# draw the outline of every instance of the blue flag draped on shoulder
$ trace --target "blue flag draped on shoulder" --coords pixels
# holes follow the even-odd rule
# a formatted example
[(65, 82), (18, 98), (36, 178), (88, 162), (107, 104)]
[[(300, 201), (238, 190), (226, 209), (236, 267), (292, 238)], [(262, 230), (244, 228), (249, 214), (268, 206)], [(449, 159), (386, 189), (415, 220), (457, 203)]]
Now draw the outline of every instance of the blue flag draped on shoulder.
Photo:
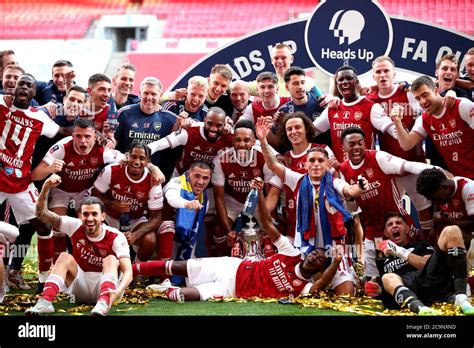
[[(317, 226), (314, 220), (314, 209), (313, 186), (308, 174), (305, 175), (299, 187), (297, 207), (297, 229), (295, 237), (295, 245), (306, 255), (316, 248), (316, 230)], [(318, 202), (318, 212), (321, 225), (324, 247), (332, 245), (331, 227), (326, 206), (325, 200), (334, 208), (342, 214), (344, 218), (344, 222), (351, 220), (352, 216), (345, 208), (339, 195), (336, 191), (333, 184), (333, 177), (329, 171), (327, 171), (320, 182)]]
[[(176, 216), (176, 238), (181, 245), (177, 257), (178, 260), (186, 260), (193, 257), (199, 229), (203, 224), (207, 206), (207, 197), (204, 190), (197, 198), (203, 207), (199, 210), (183, 208), (178, 208)], [(178, 177), (181, 189), (180, 196), (189, 201), (195, 200), (196, 198), (192, 190), (191, 184), (186, 173)]]

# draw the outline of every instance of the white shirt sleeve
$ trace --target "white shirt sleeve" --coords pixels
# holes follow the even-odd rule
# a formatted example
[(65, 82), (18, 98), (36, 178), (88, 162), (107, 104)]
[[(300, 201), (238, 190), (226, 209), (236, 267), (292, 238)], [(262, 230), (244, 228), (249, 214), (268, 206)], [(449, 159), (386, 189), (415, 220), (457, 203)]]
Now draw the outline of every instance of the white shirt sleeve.
[(80, 219), (67, 216), (60, 216), (60, 222), (59, 231), (64, 233), (68, 235), (70, 237), (73, 235), (76, 230), (82, 226), (82, 222)]
[(162, 189), (161, 185), (155, 185), (150, 189), (148, 202), (147, 202), (149, 210), (161, 210), (163, 207), (163, 196)]
[(119, 161), (125, 160), (126, 156), (124, 154), (117, 150), (105, 148), (103, 155), (103, 160), (105, 164), (113, 164), (121, 162)]
[(288, 238), (282, 235), (280, 235), (280, 236), (273, 244), (277, 247), (279, 255), (280, 254), (281, 254), (289, 256), (297, 256), (301, 255), (301, 251), (294, 247), (291, 243)]
[(41, 115), (40, 118), (43, 123), (43, 126), (41, 131), (41, 135), (43, 135), (49, 138), (54, 138), (59, 131), (60, 128), (59, 125), (54, 122), (47, 114), (40, 110), (36, 111), (41, 114), (38, 115)]
[(328, 154), (328, 158), (335, 157), (333, 150), (328, 146), (327, 145), (324, 149), (326, 150)]
[(423, 113), (423, 109), (419, 103), (415, 98), (412, 92), (411, 91), (407, 91), (407, 96), (409, 103), (410, 108), (412, 109), (415, 115), (419, 116)]
[(214, 186), (218, 186), (222, 187), (225, 186), (225, 176), (223, 172), (221, 164), (219, 160), (220, 156), (216, 156), (213, 161), (214, 167), (212, 175), (212, 183)]
[(350, 186), (349, 185), (346, 181), (339, 178), (335, 178), (333, 182), (334, 187), (341, 197), (344, 198), (344, 195), (343, 190), (346, 186)]
[(396, 156), (394, 156), (384, 151), (377, 151), (376, 156), (377, 162), (385, 174), (392, 174), (401, 175), (407, 172), (417, 174), (426, 169), (434, 168), (434, 166), (425, 163), (408, 161), (405, 160)]
[(470, 117), (470, 113), (474, 108), (474, 103), (469, 100), (465, 98), (461, 98), (461, 101), (459, 105), (459, 112), (462, 119), (469, 125), (471, 129), (474, 129), (474, 117)]
[(181, 129), (176, 131), (161, 139), (148, 144), (148, 146), (151, 150), (151, 154), (158, 152), (156, 151), (161, 151), (168, 148), (174, 148), (181, 145), (185, 145), (188, 140), (188, 133), (185, 129)]
[(53, 145), (45, 155), (42, 161), (46, 163), (49, 167), (56, 159), (63, 160), (65, 156), (64, 141), (66, 138)]
[(111, 178), (111, 165), (107, 165), (104, 169), (94, 183), (94, 187), (100, 192), (102, 193), (106, 193), (110, 188)]
[(181, 187), (178, 178), (172, 178), (164, 188), (164, 194), (166, 199), (170, 206), (176, 209), (181, 208), (185, 208), (185, 203), (188, 201), (181, 197)]
[(416, 119), (412, 129), (411, 130), (411, 131), (416, 133), (422, 137), (422, 138), (426, 138), (428, 135), (426, 131), (423, 126), (422, 118), (421, 116)]
[(300, 179), (304, 174), (299, 173), (291, 170), (291, 169), (285, 167), (284, 170), (284, 178), (283, 183), (287, 186), (293, 191), (296, 189), (297, 184)]
[(112, 250), (114, 251), (117, 256), (118, 259), (125, 257), (130, 258), (130, 248), (128, 244), (127, 240), (125, 236), (122, 232), (117, 231), (117, 236), (114, 240), (114, 242), (112, 246)]
[(465, 204), (465, 207), (468, 214), (470, 216), (474, 215), (474, 181), (470, 180), (464, 187), (462, 191), (462, 197)]
[(316, 119), (313, 123), (316, 129), (316, 133), (318, 134), (323, 133), (330, 129), (330, 126), (328, 112), (328, 108), (324, 109), (320, 116), (316, 118)]
[[(274, 172), (270, 170), (266, 163), (265, 163), (263, 167), (263, 174), (264, 178), (263, 178), (265, 183), (269, 184), (273, 183), (272, 182), (272, 178), (276, 176)], [(281, 185), (280, 187), (276, 187), (279, 188), (281, 191), (283, 188)], [(274, 181), (273, 181), (274, 184), (276, 182)]]
[(383, 133), (387, 132), (389, 134), (396, 139), (395, 127), (392, 121), (387, 115), (381, 105), (375, 102), (371, 109), (370, 118), (372, 126)]

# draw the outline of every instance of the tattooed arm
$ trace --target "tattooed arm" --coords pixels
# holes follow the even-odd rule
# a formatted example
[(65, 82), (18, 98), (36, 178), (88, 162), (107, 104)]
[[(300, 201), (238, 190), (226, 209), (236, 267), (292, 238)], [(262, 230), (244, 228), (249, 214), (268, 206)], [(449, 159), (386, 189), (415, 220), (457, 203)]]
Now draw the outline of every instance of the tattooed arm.
[(257, 121), (256, 125), (256, 133), (261, 145), (261, 148), (264, 159), (269, 169), (275, 173), (283, 182), (283, 179), (285, 167), (278, 161), (276, 157), (272, 152), (270, 148), (266, 139), (271, 127), (270, 123), (266, 121), (264, 117), (260, 117)]
[(60, 216), (57, 214), (49, 210), (47, 207), (48, 198), (51, 188), (57, 187), (61, 183), (61, 179), (57, 174), (53, 174), (44, 183), (37, 202), (35, 214), (38, 219), (44, 223), (51, 225), (54, 229), (58, 230), (60, 223)]

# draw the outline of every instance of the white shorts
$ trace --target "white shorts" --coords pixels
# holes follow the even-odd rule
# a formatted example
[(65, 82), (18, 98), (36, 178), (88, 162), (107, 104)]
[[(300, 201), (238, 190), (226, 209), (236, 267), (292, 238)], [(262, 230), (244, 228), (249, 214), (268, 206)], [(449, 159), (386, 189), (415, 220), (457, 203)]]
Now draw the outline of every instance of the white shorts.
[(48, 208), (68, 208), (70, 201), (74, 201), (74, 209), (78, 209), (82, 201), (86, 198), (90, 196), (91, 188), (86, 190), (78, 192), (67, 192), (62, 190), (58, 188), (53, 188), (50, 193), (50, 196), (48, 204)]
[(78, 265), (78, 273), (72, 284), (63, 292), (72, 296), (71, 300), (76, 303), (91, 304), (95, 304), (100, 296), (99, 290), (100, 280), (102, 273), (100, 272), (84, 272)]
[(201, 300), (207, 300), (211, 298), (231, 298), (235, 297), (236, 272), (240, 264), (243, 260), (239, 258), (227, 257), (209, 257), (211, 258), (193, 259), (187, 260), (187, 270), (188, 276), (186, 279), (186, 285), (189, 287), (195, 287), (199, 291)]
[(33, 183), (30, 183), (27, 189), (24, 191), (16, 193), (10, 193), (0, 192), (0, 204), (7, 200), (10, 204), (18, 224), (23, 224), (34, 218), (35, 218), (35, 213), (36, 203), (39, 195), (38, 191)]
[(418, 175), (416, 174), (411, 174), (395, 178), (396, 183), (399, 188), (401, 194), (404, 190), (409, 197), (415, 207), (418, 211), (423, 210), (431, 206), (432, 202), (416, 191), (416, 182)]
[(371, 277), (379, 277), (380, 275), (376, 265), (375, 259), (376, 257), (375, 244), (374, 240), (364, 239), (364, 255), (365, 263), (364, 276)]
[(339, 265), (335, 275), (334, 276), (329, 287), (330, 289), (334, 289), (341, 284), (345, 282), (349, 281), (355, 284), (356, 284), (356, 278), (353, 269), (349, 266), (346, 255), (345, 255)]

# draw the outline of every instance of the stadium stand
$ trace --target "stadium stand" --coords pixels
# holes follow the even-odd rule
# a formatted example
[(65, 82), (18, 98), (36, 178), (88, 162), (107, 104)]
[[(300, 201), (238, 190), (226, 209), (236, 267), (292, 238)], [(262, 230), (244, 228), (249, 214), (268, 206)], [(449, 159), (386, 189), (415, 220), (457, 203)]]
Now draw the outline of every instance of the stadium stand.
[[(318, 2), (313, 0), (294, 1), (288, 0), (261, 0), (257, 1), (241, 0), (223, 2), (215, 0), (141, 0), (81, 0), (77, 1), (57, 0), (48, 0), (40, 2), (32, 0), (7, 0), (0, 3), (0, 15), (3, 19), (0, 24), (0, 39), (72, 39), (83, 38), (93, 21), (107, 14), (124, 14), (129, 10), (138, 11), (142, 14), (153, 14), (160, 20), (166, 21), (161, 37), (168, 38), (217, 38), (238, 37), (265, 27), (297, 17), (301, 14), (311, 12)], [(466, 11), (472, 11), (472, 0), (449, 0), (443, 1), (415, 0), (379, 0), (390, 15), (424, 20), (464, 32), (470, 35), (474, 34), (474, 17), (466, 15)]]

